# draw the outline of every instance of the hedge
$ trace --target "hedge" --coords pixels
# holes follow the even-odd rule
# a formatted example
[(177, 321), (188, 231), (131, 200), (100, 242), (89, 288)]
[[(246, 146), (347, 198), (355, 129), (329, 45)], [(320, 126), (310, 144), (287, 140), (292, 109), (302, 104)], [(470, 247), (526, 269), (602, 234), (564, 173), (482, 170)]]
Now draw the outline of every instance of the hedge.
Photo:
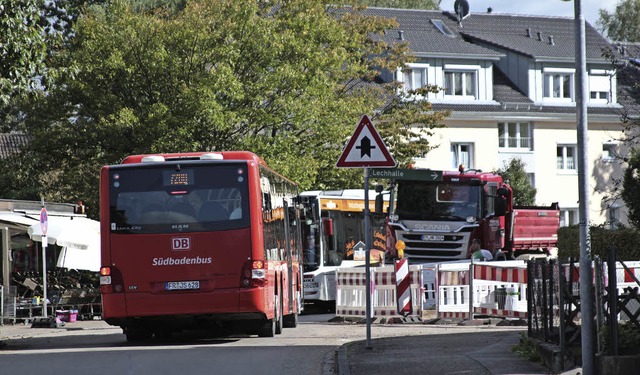
[[(624, 261), (640, 261), (640, 230), (632, 228), (608, 229), (601, 226), (590, 226), (591, 253), (592, 257), (597, 256), (604, 260), (608, 259), (610, 249), (615, 246), (617, 253), (617, 259)], [(572, 257), (577, 260), (580, 254), (579, 226), (571, 226), (569, 227), (561, 227), (558, 232), (558, 257), (564, 259)]]

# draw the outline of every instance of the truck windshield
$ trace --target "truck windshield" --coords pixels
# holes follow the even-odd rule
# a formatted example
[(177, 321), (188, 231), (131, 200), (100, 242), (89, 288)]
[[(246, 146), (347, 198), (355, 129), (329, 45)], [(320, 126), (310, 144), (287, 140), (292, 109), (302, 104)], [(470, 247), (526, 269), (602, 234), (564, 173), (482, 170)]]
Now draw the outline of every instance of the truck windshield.
[(411, 220), (465, 220), (468, 216), (479, 217), (482, 187), (460, 183), (407, 181), (399, 184), (397, 192), (397, 202), (396, 213), (400, 219)]

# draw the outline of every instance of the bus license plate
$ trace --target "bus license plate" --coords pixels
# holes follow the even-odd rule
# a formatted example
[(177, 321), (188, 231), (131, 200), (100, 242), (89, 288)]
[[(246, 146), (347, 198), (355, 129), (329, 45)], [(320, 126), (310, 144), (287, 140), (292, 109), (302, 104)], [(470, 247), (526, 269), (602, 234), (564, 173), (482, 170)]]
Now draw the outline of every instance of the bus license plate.
[(165, 287), (166, 290), (188, 290), (199, 289), (199, 285), (200, 287), (199, 281), (180, 281), (178, 282), (166, 282)]

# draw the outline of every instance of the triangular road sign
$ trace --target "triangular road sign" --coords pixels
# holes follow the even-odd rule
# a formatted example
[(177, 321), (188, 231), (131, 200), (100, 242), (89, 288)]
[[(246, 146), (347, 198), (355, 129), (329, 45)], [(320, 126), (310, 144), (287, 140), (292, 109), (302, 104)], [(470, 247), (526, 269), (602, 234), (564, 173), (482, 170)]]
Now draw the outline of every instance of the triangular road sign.
[(393, 167), (397, 164), (390, 154), (386, 146), (367, 115), (363, 115), (355, 131), (344, 150), (335, 167)]

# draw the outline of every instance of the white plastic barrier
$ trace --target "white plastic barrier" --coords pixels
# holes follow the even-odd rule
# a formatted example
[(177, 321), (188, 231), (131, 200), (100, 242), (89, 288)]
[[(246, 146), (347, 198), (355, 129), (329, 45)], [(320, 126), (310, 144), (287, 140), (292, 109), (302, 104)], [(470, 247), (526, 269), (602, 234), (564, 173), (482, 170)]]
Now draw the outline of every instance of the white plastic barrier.
[(485, 315), (523, 318), (527, 316), (527, 277), (526, 262), (519, 260), (514, 261), (478, 262), (465, 261), (441, 263), (437, 267), (437, 279), (438, 287), (437, 314), (439, 318), (456, 318), (469, 319), (476, 315)]
[[(336, 315), (343, 317), (366, 317), (366, 268), (362, 267), (356, 268), (337, 268), (336, 273)], [(397, 313), (395, 270), (393, 265), (378, 267), (370, 267), (371, 297), (371, 309), (372, 317), (404, 317)], [(412, 315), (421, 316), (423, 299), (422, 267), (409, 265), (409, 270), (411, 281)]]

